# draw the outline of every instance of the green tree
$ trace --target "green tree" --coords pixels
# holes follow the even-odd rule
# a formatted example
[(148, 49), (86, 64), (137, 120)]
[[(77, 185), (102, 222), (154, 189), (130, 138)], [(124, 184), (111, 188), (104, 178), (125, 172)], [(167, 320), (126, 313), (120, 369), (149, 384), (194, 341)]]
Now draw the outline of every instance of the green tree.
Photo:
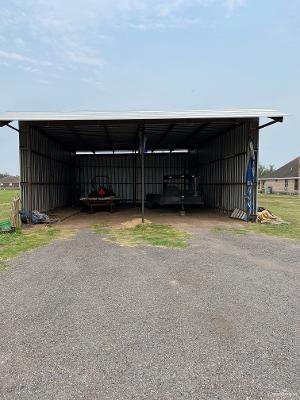
[(262, 164), (259, 164), (258, 171), (258, 176), (261, 177), (268, 177), (275, 171), (274, 166), (273, 164), (269, 165), (268, 167)]

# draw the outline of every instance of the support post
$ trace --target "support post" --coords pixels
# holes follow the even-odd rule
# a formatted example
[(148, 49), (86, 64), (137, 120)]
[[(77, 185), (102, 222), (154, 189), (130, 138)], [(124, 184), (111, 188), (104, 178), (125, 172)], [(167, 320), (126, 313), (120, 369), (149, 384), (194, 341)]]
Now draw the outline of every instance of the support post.
[(144, 150), (142, 153), (142, 223), (146, 222), (145, 221), (145, 167), (144, 163), (145, 161)]
[(145, 128), (141, 127), (140, 134), (140, 145), (141, 165), (141, 191), (142, 219), (142, 223), (146, 222), (145, 221), (145, 142), (144, 129)]
[(32, 223), (32, 173), (32, 163), (31, 144), (31, 131), (28, 127), (27, 130), (27, 184), (28, 194), (27, 192), (28, 198), (28, 209), (30, 217), (29, 218), (29, 222)]

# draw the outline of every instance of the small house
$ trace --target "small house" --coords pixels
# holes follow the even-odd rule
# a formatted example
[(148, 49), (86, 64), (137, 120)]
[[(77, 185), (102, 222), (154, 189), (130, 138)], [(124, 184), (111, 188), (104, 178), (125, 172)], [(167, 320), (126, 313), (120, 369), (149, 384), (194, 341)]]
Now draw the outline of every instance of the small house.
[(17, 176), (6, 176), (2, 178), (0, 178), (0, 189), (15, 189), (20, 187), (20, 178)]
[(259, 183), (258, 187), (260, 192), (268, 194), (274, 193), (279, 194), (300, 194), (299, 188), (300, 174), (300, 157), (297, 157), (273, 172), (269, 177), (263, 177), (259, 178)]

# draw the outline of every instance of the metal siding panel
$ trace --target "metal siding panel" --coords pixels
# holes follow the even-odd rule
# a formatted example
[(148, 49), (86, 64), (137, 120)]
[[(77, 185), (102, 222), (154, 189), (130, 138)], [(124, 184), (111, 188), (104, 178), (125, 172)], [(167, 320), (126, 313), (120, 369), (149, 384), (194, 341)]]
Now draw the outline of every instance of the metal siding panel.
[[(140, 155), (126, 154), (122, 155), (80, 155), (76, 156), (76, 174), (77, 184), (79, 178), (84, 182), (80, 194), (82, 196), (86, 196), (91, 190), (91, 180), (96, 175), (107, 175), (110, 179), (112, 183), (113, 189), (120, 198), (122, 202), (132, 203), (141, 201), (141, 186)], [(145, 155), (145, 193), (160, 193), (162, 189), (163, 176), (173, 174), (184, 174), (188, 153), (176, 154), (163, 154), (151, 153)], [(82, 173), (78, 172), (79, 166)]]
[[(131, 203), (141, 200), (141, 189), (140, 158), (137, 154), (111, 155), (78, 155), (74, 157), (75, 168), (72, 167), (72, 158), (70, 152), (66, 152), (57, 144), (48, 139), (27, 124), (20, 123), (20, 148), (21, 176), (22, 199), (24, 208), (28, 208), (29, 197), (29, 180), (32, 179), (32, 199), (33, 209), (47, 210), (68, 204), (74, 200), (74, 193), (73, 182), (76, 183), (77, 192), (76, 197), (89, 194), (91, 188), (90, 181), (96, 175), (107, 175), (111, 178), (114, 189), (124, 202)], [(245, 179), (248, 139), (252, 137), (255, 149), (258, 150), (258, 121), (248, 121), (243, 125), (214, 139), (203, 148), (188, 153), (154, 153), (146, 154), (145, 159), (146, 193), (160, 193), (162, 189), (163, 175), (188, 173), (200, 175), (205, 204), (209, 206), (229, 211), (237, 207), (245, 210)], [(30, 165), (28, 165), (28, 154), (29, 138), (31, 142), (32, 154)], [(31, 177), (27, 175), (31, 168)], [(256, 200), (256, 188), (253, 200)]]
[[(206, 205), (228, 211), (238, 208), (245, 210), (245, 177), (247, 165), (247, 150), (249, 139), (252, 138), (254, 144), (254, 148), (258, 150), (258, 120), (256, 121), (249, 121), (225, 134), (214, 139), (203, 149), (199, 150), (192, 154), (193, 170), (202, 176), (202, 180), (204, 199)], [(204, 154), (200, 164), (197, 159), (196, 154), (200, 157)], [(256, 205), (257, 198), (255, 194), (254, 200)], [(256, 183), (254, 192), (256, 193)]]
[[(34, 128), (21, 122), (20, 127), (20, 144), (21, 194), (23, 207), (30, 210), (31, 206), (33, 210), (45, 211), (68, 204), (70, 198), (72, 182), (72, 169), (70, 165), (71, 161), (70, 153), (62, 149), (61, 146), (53, 142), (44, 136)], [(30, 202), (30, 191), (32, 200)]]

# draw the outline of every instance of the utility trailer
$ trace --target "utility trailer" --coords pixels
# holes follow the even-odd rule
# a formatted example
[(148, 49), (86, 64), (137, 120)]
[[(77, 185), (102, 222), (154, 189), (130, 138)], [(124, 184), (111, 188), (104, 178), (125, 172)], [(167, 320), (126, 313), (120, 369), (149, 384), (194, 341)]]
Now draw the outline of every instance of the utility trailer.
[(168, 205), (180, 205), (183, 212), (184, 210), (184, 206), (188, 206), (195, 205), (200, 206), (204, 205), (203, 198), (199, 191), (199, 183), (200, 179), (198, 176), (190, 175), (169, 175), (163, 177), (163, 192), (160, 194), (146, 194), (146, 206), (149, 208), (162, 207)]

